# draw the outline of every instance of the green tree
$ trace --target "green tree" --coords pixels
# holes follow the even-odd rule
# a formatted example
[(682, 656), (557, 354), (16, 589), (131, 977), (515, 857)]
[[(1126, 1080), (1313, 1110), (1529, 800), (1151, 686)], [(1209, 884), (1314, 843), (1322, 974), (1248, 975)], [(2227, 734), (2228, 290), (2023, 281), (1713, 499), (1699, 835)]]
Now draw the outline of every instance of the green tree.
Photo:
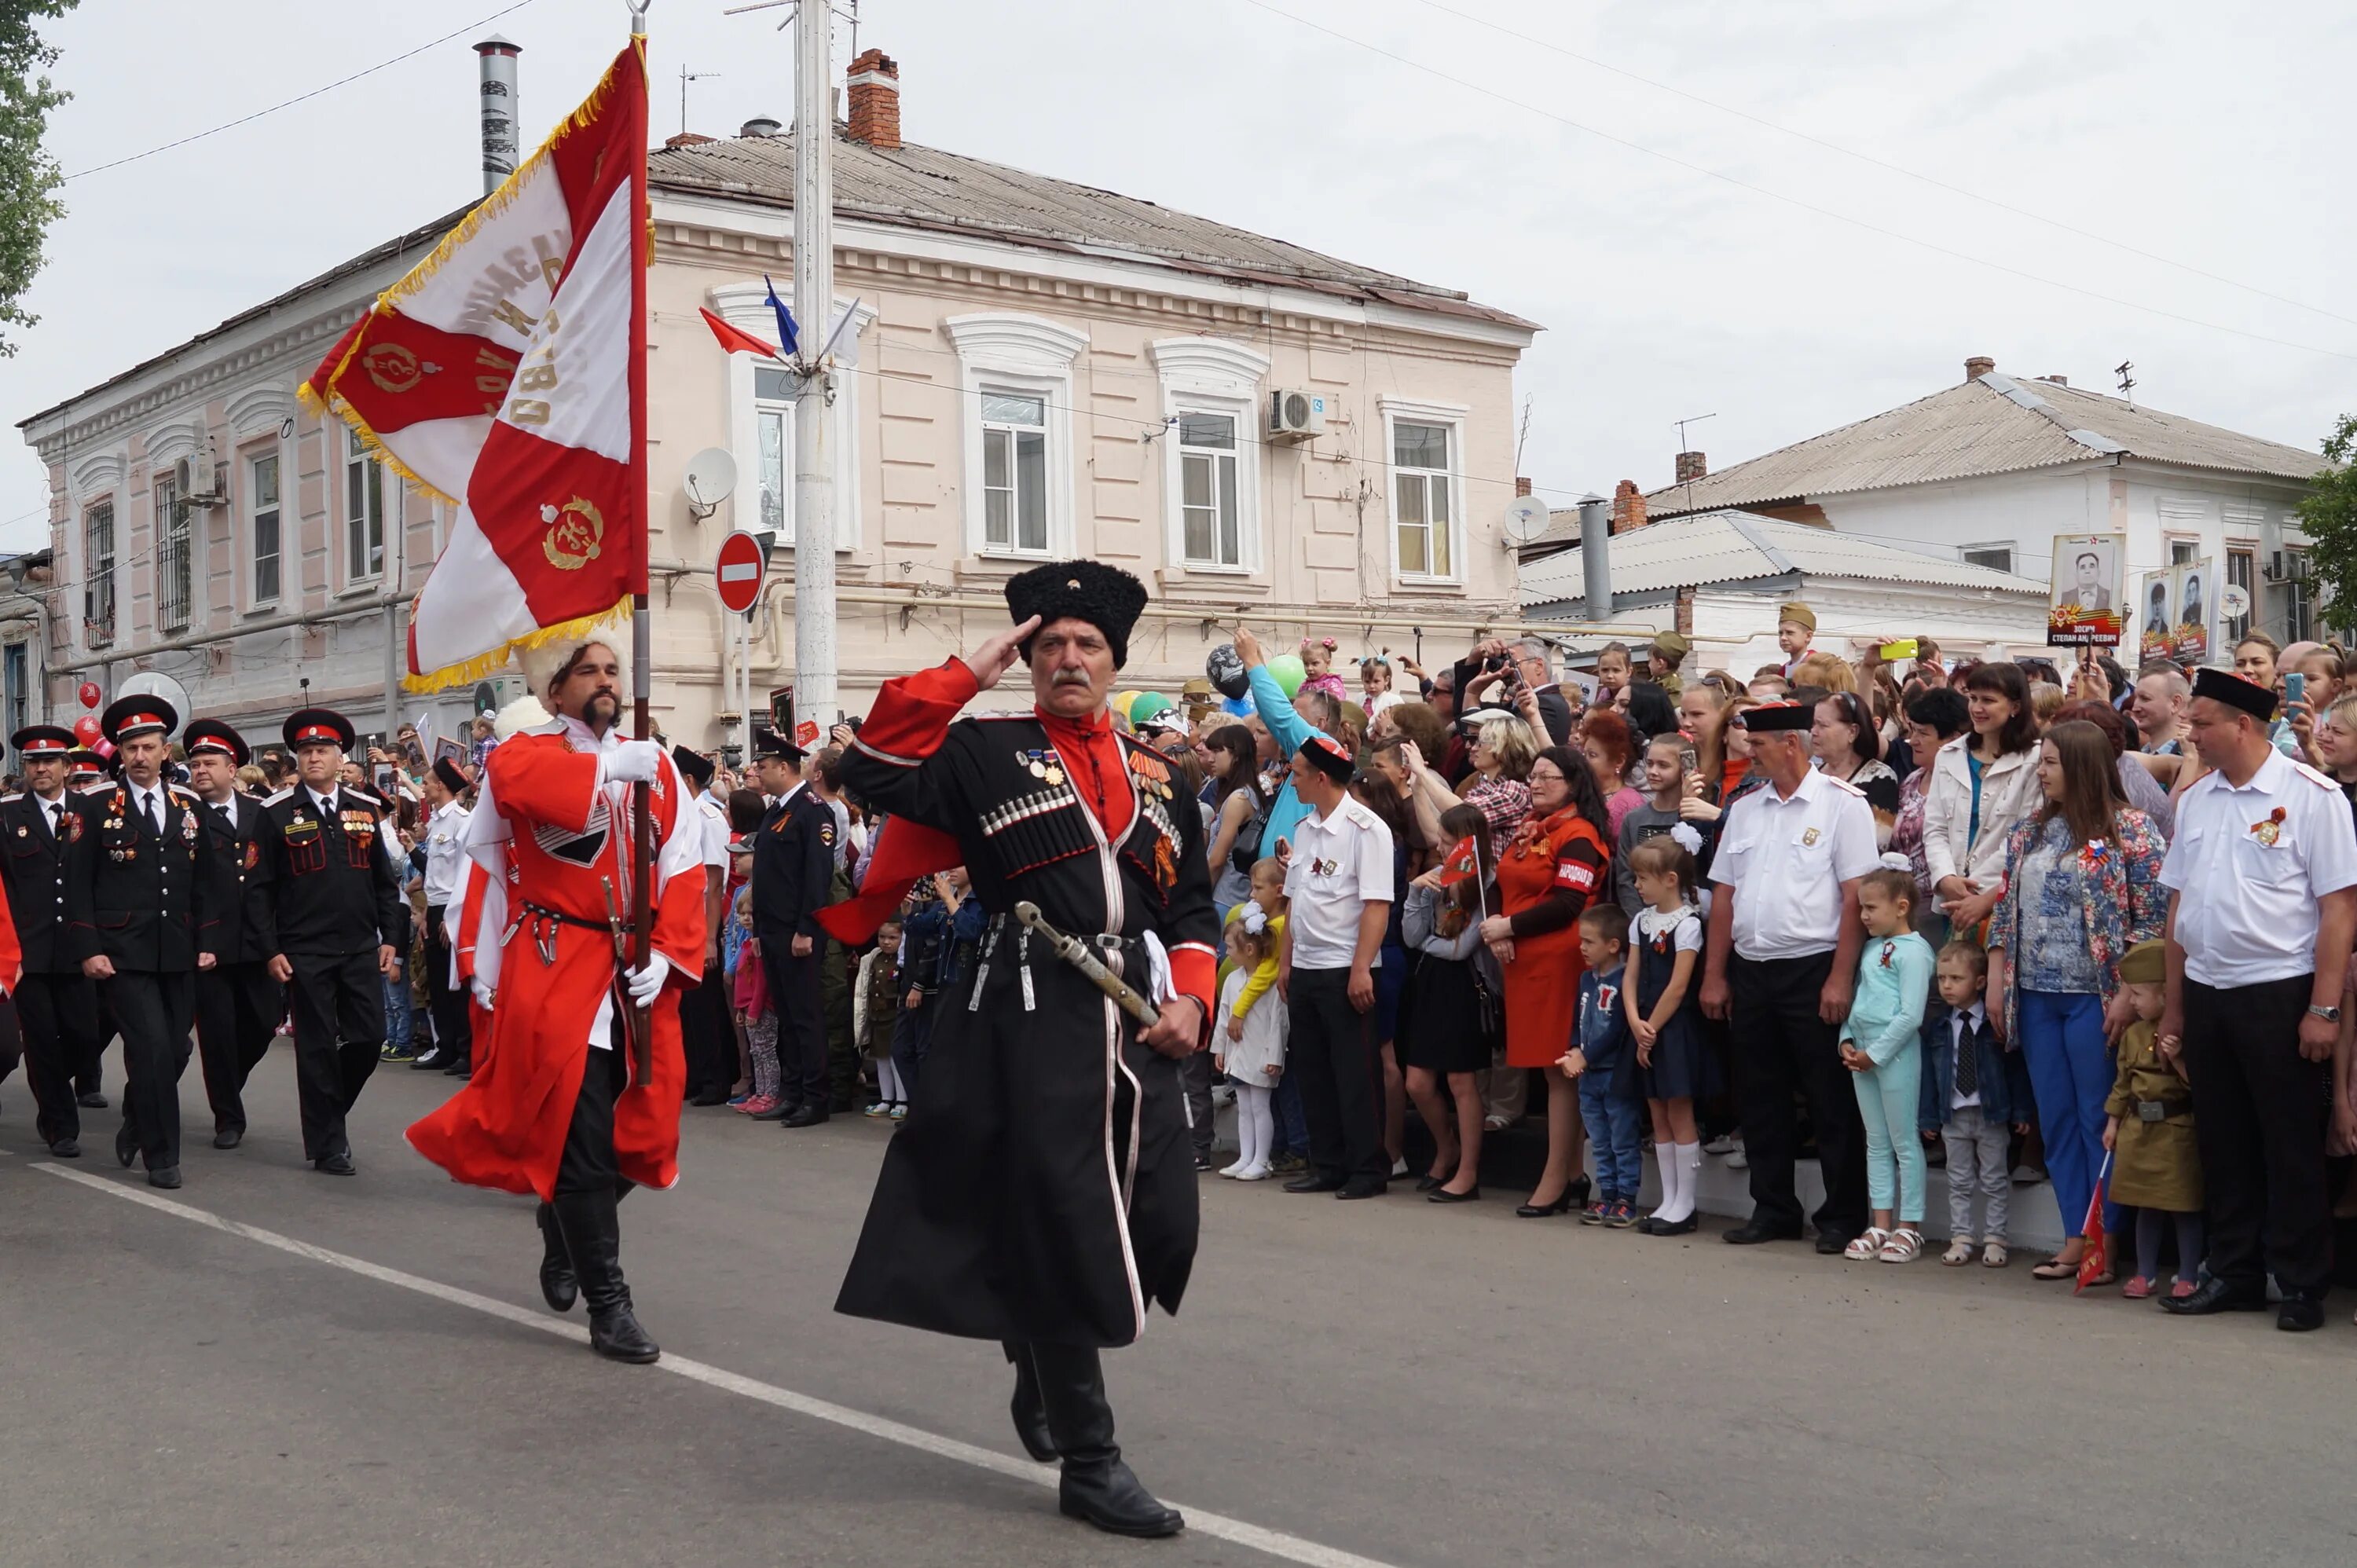
[(65, 210), (55, 194), (64, 178), (57, 163), (41, 145), (48, 113), (70, 97), (38, 72), (57, 60), (58, 51), (42, 41), (33, 27), (36, 18), (59, 16), (73, 7), (78, 0), (0, 0), (0, 357), (13, 356), (17, 346), (7, 338), (8, 329), (31, 327), (37, 318), (22, 311), (19, 302), (41, 265), (46, 231)]
[(2302, 527), (2312, 542), (2309, 566), (2327, 591), (2326, 622), (2339, 628), (2357, 623), (2357, 414), (2343, 414), (2321, 448), (2330, 466), (2311, 478), (2309, 492), (2297, 507)]

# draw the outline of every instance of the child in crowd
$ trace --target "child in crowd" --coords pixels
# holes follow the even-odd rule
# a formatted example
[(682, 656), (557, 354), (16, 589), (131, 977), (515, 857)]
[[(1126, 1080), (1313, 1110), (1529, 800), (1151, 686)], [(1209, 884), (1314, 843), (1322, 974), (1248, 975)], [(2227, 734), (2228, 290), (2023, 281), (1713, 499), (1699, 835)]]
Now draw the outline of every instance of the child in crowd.
[(2132, 1299), (2147, 1299), (2158, 1288), (2159, 1250), (2164, 1219), (2174, 1225), (2179, 1269), (2169, 1295), (2180, 1298), (2193, 1294), (2203, 1252), (2203, 1189), (2190, 1092), (2180, 1067), (2172, 1067), (2158, 1057), (2156, 1025), (2163, 1008), (2164, 942), (2155, 938), (2132, 946), (2120, 961), (2119, 976), (2135, 1007), (2137, 1021), (2127, 1027), (2119, 1042), (2117, 1079), (2105, 1106), (2108, 1119), (2103, 1146), (2112, 1154), (2111, 1201), (2136, 1208), (2136, 1270), (2122, 1289)]
[(1630, 856), (1634, 886), (1644, 905), (1634, 924), (1630, 1029), (1636, 1046), (1637, 1086), (1646, 1098), (1662, 1189), (1661, 1202), (1639, 1228), (1646, 1234), (1674, 1237), (1697, 1230), (1697, 1192), (1702, 1154), (1694, 1101), (1715, 1091), (1699, 1002), (1699, 968), (1705, 932), (1695, 901), (1695, 862), (1689, 845), (1676, 835), (1699, 836), (1684, 825), (1638, 844)]
[(906, 1099), (890, 1050), (900, 998), (897, 971), (901, 929), (898, 919), (888, 919), (877, 930), (875, 947), (861, 958), (854, 987), (854, 1039), (856, 1049), (871, 1065), (877, 1093), (864, 1113), (870, 1117), (906, 1118)]
[(1629, 925), (1628, 916), (1615, 903), (1589, 907), (1578, 918), (1579, 945), (1586, 968), (1581, 979), (1574, 1045), (1555, 1064), (1565, 1076), (1577, 1081), (1582, 1117), (1598, 1161), (1596, 1196), (1582, 1213), (1582, 1223), (1620, 1229), (1633, 1228), (1641, 1179), (1637, 1097), (1632, 1080), (1633, 1041), (1621, 1002)]
[(1371, 657), (1361, 660), (1361, 705), (1371, 724), (1376, 715), (1405, 700), (1402, 693), (1394, 689), (1394, 672), (1388, 658)]
[(1480, 1075), (1488, 1070), (1501, 1031), (1502, 979), (1479, 931), (1480, 922), (1496, 905), (1494, 853), (1487, 815), (1478, 807), (1459, 803), (1439, 815), (1440, 843), (1450, 847), (1471, 841), (1473, 868), (1453, 864), (1454, 847), (1445, 850), (1441, 863), (1414, 880), (1407, 890), (1402, 918), (1403, 940), (1420, 955), (1404, 1000), (1399, 1033), (1406, 1090), (1435, 1139), (1435, 1161), (1418, 1185), (1431, 1202), (1458, 1203), (1478, 1200), (1480, 1149), (1485, 1128)]
[(1249, 978), (1275, 959), (1276, 946), (1270, 918), (1257, 903), (1248, 903), (1227, 929), (1227, 951), (1232, 962), (1220, 998), (1231, 1019), (1225, 1035), (1214, 1042), (1213, 1067), (1229, 1075), (1236, 1090), (1239, 1158), (1218, 1174), (1246, 1182), (1267, 1178), (1275, 1129), (1271, 1100), (1275, 1085), (1282, 1074), (1289, 1011), (1276, 999), (1265, 993), (1242, 1012), (1236, 1011)]
[[(1982, 1264), (1996, 1269), (2008, 1264), (2009, 1135), (2028, 1133), (2032, 1093), (2021, 1053), (2010, 1044), (2000, 1045), (1985, 1008), (1987, 955), (1976, 943), (1956, 939), (1939, 950), (1936, 961), (1937, 1001), (1928, 1009), (1921, 1034), (1921, 1069), (1918, 1127), (1925, 1134), (1938, 1133), (1943, 1145), (1951, 1215), (1952, 1241), (1941, 1261), (1945, 1266), (1962, 1267), (1973, 1260), (1977, 1237)], [(1982, 1198), (1983, 1218), (1976, 1228), (1973, 1216), (1975, 1190)]]
[(1332, 671), (1332, 662), (1338, 645), (1333, 638), (1314, 639), (1304, 637), (1299, 645), (1299, 656), (1306, 673), (1300, 689), (1318, 691), (1329, 694), (1338, 703), (1350, 702), (1350, 695), (1340, 676)]
[(1615, 641), (1607, 644), (1598, 653), (1594, 669), (1596, 690), (1590, 706), (1611, 706), (1617, 703), (1629, 685), (1632, 676), (1632, 654), (1626, 644)]
[[(1248, 908), (1258, 907), (1267, 918), (1272, 942), (1269, 955), (1250, 972), (1235, 1002), (1221, 1007), (1222, 1026), (1229, 1041), (1241, 1042), (1244, 1016), (1260, 998), (1275, 988), (1277, 977), (1276, 946), (1281, 943), (1286, 918), (1284, 865), (1272, 856), (1257, 860), (1251, 868), (1249, 898), (1229, 913), (1228, 921), (1232, 926)], [(1307, 1130), (1297, 1088), (1289, 1078), (1279, 1077), (1274, 1106), (1277, 1125), (1270, 1164), (1272, 1176), (1306, 1169)]]
[(1921, 1027), (1935, 963), (1930, 946), (1910, 929), (1917, 888), (1900, 856), (1900, 866), (1883, 865), (1860, 879), (1859, 915), (1867, 933), (1852, 1008), (1842, 1027), (1840, 1058), (1850, 1070), (1863, 1121), (1872, 1224), (1844, 1250), (1851, 1260), (1910, 1263), (1921, 1251), (1926, 1162), (1921, 1142), (1912, 1130), (1921, 1100)]
[(760, 961), (759, 941), (752, 937), (752, 899), (749, 886), (738, 893), (732, 915), (732, 926), (740, 932), (732, 974), (732, 995), (738, 1023), (744, 1031), (751, 1064), (753, 1083), (751, 1093), (740, 1101), (732, 1101), (737, 1110), (757, 1118), (773, 1118), (782, 1113), (778, 1095), (781, 1078), (776, 1046), (777, 1019), (771, 1008), (764, 966)]

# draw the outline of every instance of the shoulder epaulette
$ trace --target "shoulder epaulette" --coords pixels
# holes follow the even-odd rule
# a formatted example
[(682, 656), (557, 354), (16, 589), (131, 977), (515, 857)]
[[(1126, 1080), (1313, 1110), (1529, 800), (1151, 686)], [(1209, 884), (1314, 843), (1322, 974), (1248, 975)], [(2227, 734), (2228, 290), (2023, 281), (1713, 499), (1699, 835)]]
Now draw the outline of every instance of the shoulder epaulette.
[(170, 794), (201, 804), (203, 800), (190, 788), (176, 783), (171, 783), (167, 786)]
[(1849, 780), (1835, 778), (1830, 775), (1820, 774), (1826, 783), (1853, 796), (1864, 798), (1864, 791)]
[(0, 794), (0, 803), (11, 802), (24, 799), (25, 797), (22, 791)]
[(93, 797), (113, 792), (121, 787), (109, 780), (83, 787), (78, 793), (85, 797)]
[(2340, 786), (2333, 779), (2302, 760), (2287, 757), (2295, 770), (2320, 789), (2339, 789)]
[(264, 806), (273, 806), (291, 797), (295, 792), (295, 788), (290, 786), (264, 798), (261, 802)]

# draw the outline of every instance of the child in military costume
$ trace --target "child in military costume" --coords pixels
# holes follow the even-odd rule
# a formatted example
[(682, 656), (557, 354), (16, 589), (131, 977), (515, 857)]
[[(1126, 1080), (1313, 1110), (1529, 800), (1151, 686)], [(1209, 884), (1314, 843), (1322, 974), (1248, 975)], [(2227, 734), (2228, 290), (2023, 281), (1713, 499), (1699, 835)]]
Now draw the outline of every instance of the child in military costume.
[(2117, 1078), (2105, 1107), (2108, 1120), (2103, 1144), (2113, 1158), (2109, 1198), (2136, 1209), (2136, 1270), (2122, 1288), (2131, 1299), (2147, 1299), (2158, 1289), (2159, 1252), (2164, 1223), (2174, 1225), (2179, 1270), (2169, 1295), (2179, 1299), (2193, 1294), (2201, 1262), (2203, 1189), (2190, 1091), (2181, 1069), (2163, 1061), (2157, 1044), (2157, 1025), (2164, 1002), (2165, 942), (2157, 939), (2136, 943), (2121, 958), (2119, 975), (2136, 1006), (2137, 1021), (2126, 1029), (2119, 1044)]

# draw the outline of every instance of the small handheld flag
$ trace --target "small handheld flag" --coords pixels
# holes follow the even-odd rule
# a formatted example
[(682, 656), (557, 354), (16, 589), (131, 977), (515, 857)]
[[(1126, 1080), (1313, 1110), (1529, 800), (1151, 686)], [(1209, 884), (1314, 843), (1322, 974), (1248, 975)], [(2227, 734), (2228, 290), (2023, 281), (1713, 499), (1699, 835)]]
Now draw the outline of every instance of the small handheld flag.
[(1470, 834), (1452, 847), (1444, 860), (1439, 883), (1444, 887), (1449, 887), (1480, 875), (1480, 866), (1476, 841)]
[(2074, 1294), (2083, 1293), (2108, 1270), (2108, 1235), (2104, 1223), (2104, 1208), (2108, 1176), (2113, 1161), (2112, 1153), (2108, 1150), (2093, 1187), (2089, 1208), (2081, 1230), (2086, 1242), (2074, 1283)]
[(764, 281), (768, 288), (766, 302), (773, 310), (777, 318), (783, 357), (798, 354), (798, 328), (789, 308), (777, 295), (773, 282), (764, 274)]

